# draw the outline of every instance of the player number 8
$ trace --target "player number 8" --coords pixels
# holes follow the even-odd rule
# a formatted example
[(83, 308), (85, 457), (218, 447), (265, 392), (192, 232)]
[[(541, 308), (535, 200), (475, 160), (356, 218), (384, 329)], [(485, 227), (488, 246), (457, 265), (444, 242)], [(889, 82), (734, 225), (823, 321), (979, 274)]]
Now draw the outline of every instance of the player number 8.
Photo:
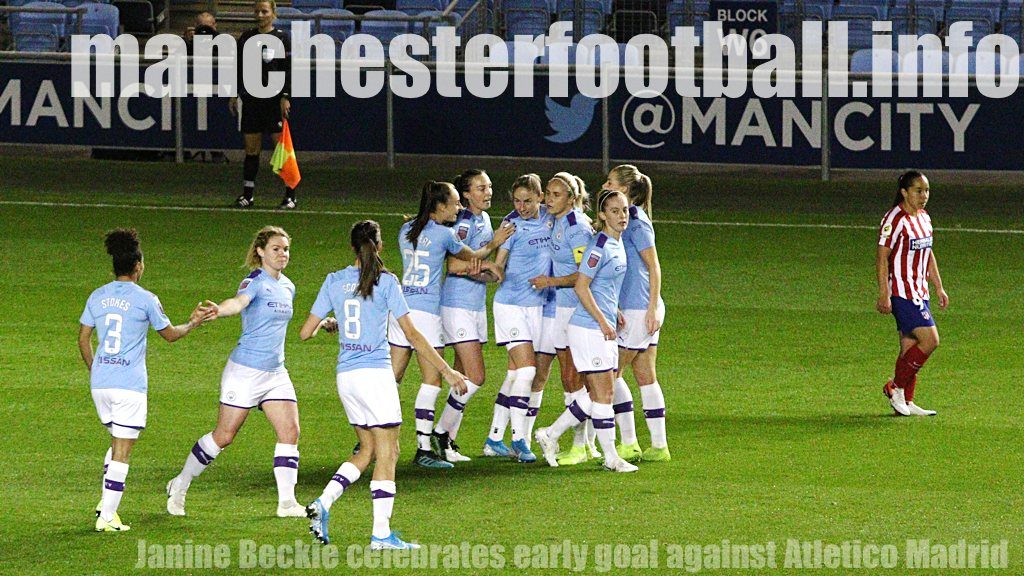
[(346, 338), (356, 340), (360, 338), (361, 332), (361, 324), (360, 319), (361, 309), (361, 305), (359, 301), (355, 299), (349, 299), (344, 301), (344, 334)]

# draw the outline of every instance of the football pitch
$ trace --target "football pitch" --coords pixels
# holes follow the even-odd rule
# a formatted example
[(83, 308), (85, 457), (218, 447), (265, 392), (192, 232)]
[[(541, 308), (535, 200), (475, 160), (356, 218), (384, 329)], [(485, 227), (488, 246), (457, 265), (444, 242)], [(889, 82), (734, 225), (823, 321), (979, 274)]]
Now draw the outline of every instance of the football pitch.
[[(488, 382), (468, 406), (458, 442), (473, 461), (448, 471), (425, 471), (410, 464), (415, 440), (410, 416), (420, 373), (413, 362), (400, 389), (405, 416), (392, 527), (430, 552), (395, 569), (364, 550), (372, 523), (367, 474), (331, 508), (332, 551), (313, 545), (304, 519), (275, 517), (276, 493), (272, 471), (274, 436), (264, 417), (255, 410), (235, 441), (191, 487), (185, 518), (166, 515), (164, 484), (178, 472), (193, 443), (215, 424), (220, 374), (241, 329), (237, 318), (217, 320), (174, 345), (149, 335), (149, 422), (134, 450), (120, 513), (131, 532), (97, 534), (92, 531), (108, 435), (98, 422), (76, 343), (79, 316), (90, 291), (112, 279), (102, 233), (116, 227), (138, 227), (147, 264), (141, 285), (159, 295), (172, 322), (183, 323), (196, 301), (227, 299), (248, 272), (241, 265), (252, 234), (265, 223), (283, 226), (293, 237), (288, 275), (298, 287), (285, 361), (299, 396), (301, 465), (296, 493), (301, 504), (316, 498), (356, 440), (338, 400), (333, 374), (338, 342), (324, 335), (302, 343), (297, 333), (326, 274), (352, 263), (348, 229), (358, 218), (375, 218), (385, 230), (385, 261), (393, 271), (401, 267), (394, 240), (403, 215), (416, 212), (420, 185), (487, 161), (440, 161), (391, 171), (344, 160), (305, 163), (297, 213), (274, 212), (280, 193), (263, 157), (255, 211), (224, 209), (237, 192), (241, 166), (145, 164), (20, 155), (0, 158), (0, 217), (4, 231), (0, 410), (7, 424), (0, 529), (0, 574), (205, 573), (205, 568), (169, 564), (176, 550), (219, 549), (218, 572), (300, 569), (308, 557), (322, 571), (368, 573), (565, 573), (571, 570), (613, 573), (796, 573), (830, 564), (814, 549), (834, 546), (886, 557), (876, 570), (900, 575), (927, 559), (925, 573), (949, 573), (939, 562), (957, 555), (960, 543), (994, 552), (1001, 573), (1024, 574), (1024, 450), (1021, 443), (1024, 306), (1024, 193), (1012, 184), (978, 184), (932, 176), (929, 210), (936, 227), (935, 251), (952, 306), (935, 314), (943, 344), (921, 372), (917, 401), (939, 413), (935, 418), (896, 418), (881, 393), (898, 351), (894, 321), (874, 311), (876, 226), (893, 199), (896, 179), (820, 183), (810, 176), (748, 172), (693, 174), (640, 165), (654, 179), (654, 213), (667, 313), (659, 350), (658, 377), (665, 392), (671, 463), (642, 463), (636, 474), (609, 474), (593, 463), (558, 469), (479, 456), (506, 361), (503, 349), (485, 346)], [(523, 163), (489, 171), (495, 187), (492, 219), (512, 210), (505, 191), (518, 172), (538, 171), (545, 180), (556, 170)], [(536, 425), (549, 425), (563, 408), (555, 368)], [(594, 194), (605, 179), (596, 170), (581, 173)], [(648, 446), (648, 436), (634, 387), (640, 444)], [(864, 564), (833, 573), (870, 572)]]

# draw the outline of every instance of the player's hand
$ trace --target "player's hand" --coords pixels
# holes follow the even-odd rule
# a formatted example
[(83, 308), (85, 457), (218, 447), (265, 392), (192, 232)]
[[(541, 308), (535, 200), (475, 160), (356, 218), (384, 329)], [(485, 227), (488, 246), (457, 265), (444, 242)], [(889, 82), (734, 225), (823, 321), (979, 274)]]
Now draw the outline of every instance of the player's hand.
[(454, 369), (448, 368), (443, 374), (444, 379), (448, 382), (452, 389), (458, 394), (465, 394), (468, 389), (466, 385), (467, 378), (462, 374)]
[(939, 301), (940, 309), (944, 310), (948, 307), (949, 303), (949, 297), (945, 290), (941, 289), (939, 291)]
[(601, 331), (606, 341), (614, 341), (617, 337), (617, 333), (615, 329), (612, 325), (602, 318), (600, 323)]
[(327, 333), (332, 334), (337, 333), (338, 329), (338, 323), (336, 317), (329, 317), (323, 319), (320, 323), (322, 329)]
[(287, 119), (289, 118), (290, 110), (290, 100), (287, 98), (281, 98), (280, 103), (280, 107), (282, 118)]
[(534, 289), (538, 290), (542, 290), (552, 285), (550, 277), (544, 275), (540, 275), (530, 279), (529, 282)]
[(495, 246), (499, 247), (513, 235), (516, 230), (516, 226), (512, 222), (502, 221), (498, 228), (494, 233), (494, 236), (492, 241)]
[(493, 262), (489, 261), (482, 261), (481, 265), (482, 269), (488, 271), (494, 275), (496, 283), (503, 283), (505, 276), (504, 269)]
[(891, 301), (889, 296), (880, 296), (876, 303), (876, 310), (882, 314), (890, 314), (892, 311), (892, 306)]
[(230, 97), (228, 104), (229, 110), (232, 116), (237, 116), (238, 112), (237, 106), (238, 98), (236, 97)]
[(626, 327), (626, 323), (625, 317), (621, 310), (616, 310), (616, 330), (620, 330)]
[(201, 309), (203, 312), (203, 324), (214, 320), (218, 318), (219, 310), (219, 306), (214, 301), (206, 300), (201, 303)]
[(649, 335), (654, 335), (661, 327), (661, 322), (657, 317), (657, 309), (651, 309), (649, 308), (645, 316), (645, 326)]

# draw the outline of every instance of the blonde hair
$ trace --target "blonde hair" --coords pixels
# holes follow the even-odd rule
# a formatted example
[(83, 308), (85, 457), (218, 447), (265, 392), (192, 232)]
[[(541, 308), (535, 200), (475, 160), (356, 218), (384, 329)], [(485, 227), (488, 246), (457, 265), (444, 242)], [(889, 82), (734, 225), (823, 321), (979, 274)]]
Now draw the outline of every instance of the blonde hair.
[(254, 270), (263, 266), (262, 259), (259, 255), (258, 249), (265, 249), (270, 239), (280, 236), (290, 241), (290, 236), (283, 228), (269, 225), (264, 227), (257, 233), (252, 242), (247, 253), (245, 264), (250, 270)]
[(652, 201), (653, 188), (650, 178), (646, 175), (640, 172), (636, 166), (628, 164), (617, 166), (611, 170), (611, 175), (620, 183), (627, 186), (629, 191), (628, 196), (630, 203), (641, 207), (648, 216), (653, 218)]
[(584, 181), (578, 176), (565, 172), (557, 172), (551, 179), (549, 183), (557, 180), (566, 186), (575, 209), (585, 212), (589, 207), (590, 198), (586, 190)]

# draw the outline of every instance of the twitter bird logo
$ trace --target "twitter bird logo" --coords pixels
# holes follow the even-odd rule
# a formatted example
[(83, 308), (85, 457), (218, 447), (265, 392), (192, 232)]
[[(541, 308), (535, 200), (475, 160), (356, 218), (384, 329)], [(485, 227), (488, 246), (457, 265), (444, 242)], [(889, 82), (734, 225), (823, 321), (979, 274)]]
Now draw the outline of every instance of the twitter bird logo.
[(556, 102), (549, 96), (545, 98), (546, 114), (554, 134), (544, 137), (549, 141), (557, 143), (570, 143), (580, 138), (585, 133), (592, 123), (595, 107), (598, 101), (579, 93), (573, 97), (569, 106), (564, 106)]

